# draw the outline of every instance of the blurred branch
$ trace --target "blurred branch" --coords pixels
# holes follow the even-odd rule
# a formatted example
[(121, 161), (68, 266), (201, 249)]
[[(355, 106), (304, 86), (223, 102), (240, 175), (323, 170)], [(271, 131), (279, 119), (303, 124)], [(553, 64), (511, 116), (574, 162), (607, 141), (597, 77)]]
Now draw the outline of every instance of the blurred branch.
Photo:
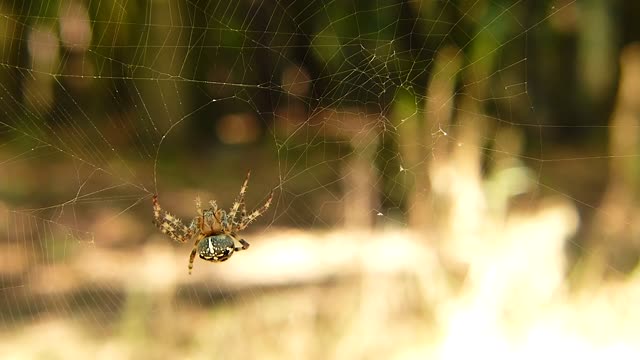
[(601, 209), (597, 213), (592, 234), (594, 249), (590, 254), (589, 274), (599, 277), (609, 265), (618, 270), (629, 271), (637, 266), (640, 249), (640, 228), (637, 224), (640, 217), (640, 212), (637, 206), (638, 189), (639, 183), (637, 157), (628, 155), (637, 154), (640, 149), (640, 142), (638, 136), (638, 129), (640, 125), (640, 100), (637, 96), (640, 92), (640, 42), (625, 47), (621, 56), (621, 69), (619, 90), (615, 108), (610, 120), (609, 134), (610, 160), (608, 188), (603, 199)]

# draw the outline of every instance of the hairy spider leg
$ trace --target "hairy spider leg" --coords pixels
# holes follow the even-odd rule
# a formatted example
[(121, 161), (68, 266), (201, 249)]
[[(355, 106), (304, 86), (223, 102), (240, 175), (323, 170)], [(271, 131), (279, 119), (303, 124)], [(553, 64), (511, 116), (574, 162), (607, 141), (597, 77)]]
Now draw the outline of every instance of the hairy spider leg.
[(217, 202), (214, 200), (210, 200), (209, 203), (211, 206), (212, 211), (215, 213), (218, 209)]
[(243, 239), (239, 239), (239, 243), (240, 242), (242, 246), (242, 250), (245, 250), (249, 248), (250, 244), (251, 243), (249, 243)]
[(202, 234), (199, 234), (194, 243), (192, 250), (190, 254), (189, 261), (188, 270), (190, 275), (192, 273), (193, 265), (197, 251), (198, 247), (198, 244), (206, 237)]
[(244, 200), (246, 192), (248, 187), (248, 183), (250, 176), (251, 171), (248, 171), (246, 178), (234, 203), (228, 215), (228, 219), (230, 220), (230, 224), (224, 227), (227, 232), (232, 232), (234, 227), (238, 224), (235, 219), (238, 209), (244, 204)]
[(218, 203), (214, 200), (209, 200), (209, 205), (211, 205), (211, 211), (213, 224), (209, 224), (209, 227), (210, 231), (214, 231), (212, 230), (216, 227), (216, 223), (222, 227), (222, 220), (219, 219), (223, 216), (220, 216), (219, 218), (218, 214), (219, 210), (218, 209)]
[(232, 230), (234, 231), (238, 231), (239, 225), (242, 221), (244, 219), (247, 217), (247, 213), (245, 201), (244, 197), (243, 196), (240, 206), (240, 220), (236, 222), (234, 219), (234, 221)]
[(195, 229), (193, 225), (189, 227), (183, 224), (181, 220), (175, 216), (163, 210), (159, 204), (157, 197), (155, 194), (152, 199), (153, 202), (154, 218), (153, 222), (163, 233), (168, 235), (172, 239), (178, 242), (182, 243), (186, 242), (194, 235)]
[(241, 205), (241, 220), (246, 218), (247, 214), (246, 206), (244, 200)]
[(236, 233), (230, 233), (231, 236), (241, 244), (241, 247), (237, 247), (236, 245), (235, 249), (236, 251), (245, 250), (249, 248), (250, 247), (250, 243), (243, 239), (238, 237)]
[(253, 211), (252, 213), (242, 219), (242, 220), (238, 226), (237, 230), (238, 232), (244, 230), (249, 224), (255, 220), (265, 212), (266, 212), (271, 204), (274, 194), (272, 190), (269, 197), (262, 207)]
[(233, 219), (230, 225), (229, 223), (229, 231), (233, 232), (238, 231), (240, 231), (239, 226), (243, 219), (245, 219), (247, 215), (245, 200), (244, 196), (240, 199), (239, 206), (240, 217), (237, 221), (235, 215)]
[(221, 213), (220, 219), (223, 231), (226, 232), (228, 232), (229, 224), (229, 218), (225, 210), (220, 210), (220, 215)]
[(205, 218), (202, 209), (202, 205), (201, 200), (199, 196), (196, 196), (195, 201), (196, 210), (197, 216), (191, 223), (191, 227), (197, 227), (201, 234), (202, 233), (204, 229)]
[(201, 200), (199, 196), (196, 196), (195, 201), (196, 210), (197, 214), (198, 215), (202, 216), (203, 214), (202, 209), (202, 205)]

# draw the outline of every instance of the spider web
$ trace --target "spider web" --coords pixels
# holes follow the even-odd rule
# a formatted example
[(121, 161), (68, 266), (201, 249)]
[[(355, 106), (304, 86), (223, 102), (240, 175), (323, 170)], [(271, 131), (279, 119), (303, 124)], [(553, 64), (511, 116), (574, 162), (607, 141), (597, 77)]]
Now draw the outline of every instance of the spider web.
[[(631, 277), (635, 261), (616, 240), (622, 232), (634, 236), (635, 207), (624, 195), (634, 178), (623, 167), (639, 155), (635, 147), (584, 146), (592, 136), (618, 143), (624, 132), (638, 130), (635, 121), (604, 121), (605, 125), (583, 125), (555, 110), (546, 81), (553, 60), (540, 48), (577, 30), (577, 1), (301, 1), (277, 2), (145, 1), (6, 1), (0, 3), (0, 29), (3, 51), (0, 63), (0, 188), (2, 192), (0, 294), (3, 342), (11, 343), (7, 354), (32, 357), (55, 348), (66, 357), (85, 357), (97, 349), (108, 357), (196, 357), (204, 346), (228, 349), (230, 358), (254, 358), (268, 354), (321, 358), (462, 356), (454, 341), (474, 337), (459, 330), (484, 328), (473, 305), (449, 313), (457, 282), (467, 283), (467, 294), (486, 315), (504, 311), (532, 328), (521, 344), (525, 353), (545, 341), (550, 329), (522, 314), (552, 303), (572, 324), (576, 315), (565, 309), (585, 300), (578, 297), (560, 307), (552, 296), (568, 296), (572, 278)], [(196, 261), (192, 277), (185, 275), (190, 246), (175, 245), (152, 226), (151, 195), (158, 194), (162, 206), (188, 223), (195, 214), (194, 197), (230, 208), (249, 169), (253, 173), (247, 194), (248, 209), (263, 204), (272, 188), (276, 193), (271, 209), (243, 235), (253, 246), (222, 265)], [(622, 181), (593, 193), (593, 170), (607, 172), (608, 162), (621, 169)], [(395, 349), (370, 332), (382, 327), (410, 335)], [(436, 345), (421, 338), (434, 332), (428, 323), (446, 323)], [(396, 311), (407, 302), (433, 314)], [(594, 301), (592, 312), (621, 301)], [(485, 327), (487, 339), (501, 339), (499, 330)], [(575, 147), (557, 145), (573, 136), (580, 139)], [(592, 273), (580, 267), (582, 262), (600, 267)], [(10, 334), (16, 327), (25, 327), (27, 336)], [(395, 315), (408, 319), (389, 328)], [(340, 310), (324, 294), (346, 304)], [(507, 349), (506, 345), (493, 343), (484, 349)], [(493, 270), (512, 274), (492, 279)], [(581, 176), (589, 177), (586, 185), (575, 186)], [(632, 338), (622, 325), (617, 335)], [(42, 336), (53, 329), (61, 338)], [(628, 296), (627, 287), (614, 294)]]

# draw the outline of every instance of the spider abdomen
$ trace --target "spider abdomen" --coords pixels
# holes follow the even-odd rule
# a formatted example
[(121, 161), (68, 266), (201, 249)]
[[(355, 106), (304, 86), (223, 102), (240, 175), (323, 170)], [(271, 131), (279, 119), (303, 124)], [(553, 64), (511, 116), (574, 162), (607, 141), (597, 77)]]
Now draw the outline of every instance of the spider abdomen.
[(233, 240), (229, 235), (223, 234), (218, 234), (220, 235), (209, 236), (203, 239), (198, 245), (198, 253), (200, 258), (207, 261), (216, 262), (220, 262), (225, 261), (231, 257), (235, 249), (235, 244)]

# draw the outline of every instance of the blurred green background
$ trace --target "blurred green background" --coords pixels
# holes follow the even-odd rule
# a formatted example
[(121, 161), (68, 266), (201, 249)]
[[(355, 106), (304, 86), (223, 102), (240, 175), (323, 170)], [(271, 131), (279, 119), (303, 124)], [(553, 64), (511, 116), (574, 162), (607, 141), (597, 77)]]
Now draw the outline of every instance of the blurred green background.
[[(69, 0), (20, 1), (0, 0), (0, 339), (2, 358), (182, 358), (453, 359), (490, 354), (492, 358), (559, 357), (565, 350), (584, 358), (639, 354), (638, 320), (640, 236), (638, 198), (640, 90), (640, 4), (634, 1), (558, 0), (287, 1)], [(253, 246), (222, 265), (197, 261), (192, 277), (185, 271), (191, 246), (173, 243), (152, 225), (151, 196), (157, 193), (163, 206), (188, 223), (195, 214), (195, 196), (230, 207), (248, 170), (253, 173), (246, 200), (251, 209), (275, 190), (273, 207), (243, 235)]]

